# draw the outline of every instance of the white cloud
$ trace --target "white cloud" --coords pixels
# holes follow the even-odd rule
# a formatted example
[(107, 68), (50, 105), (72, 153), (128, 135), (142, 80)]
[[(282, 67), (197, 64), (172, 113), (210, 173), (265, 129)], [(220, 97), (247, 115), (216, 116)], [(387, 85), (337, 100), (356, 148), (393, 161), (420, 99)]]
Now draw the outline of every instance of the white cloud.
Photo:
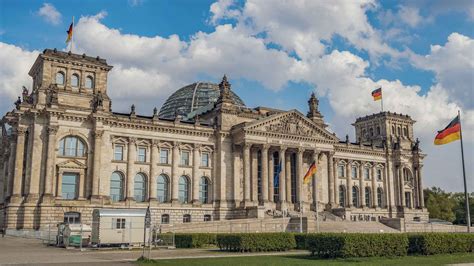
[(52, 4), (48, 3), (44, 3), (42, 7), (37, 11), (37, 14), (42, 17), (45, 21), (51, 24), (56, 25), (60, 24), (61, 22), (62, 15), (58, 11)]
[(421, 23), (423, 19), (419, 13), (419, 8), (401, 6), (399, 12), (398, 10), (398, 14), (401, 20), (402, 21), (412, 27), (415, 27)]
[(17, 97), (21, 95), (22, 86), (25, 86), (31, 90), (32, 81), (28, 74), (29, 69), (30, 69), (39, 53), (38, 51), (28, 51), (13, 45), (0, 42), (0, 62), (8, 62), (8, 64), (2, 63), (0, 69), (0, 104), (2, 112), (13, 108), (13, 104)]
[(424, 56), (414, 55), (412, 57), (413, 64), (421, 69), (433, 71), (439, 84), (449, 92), (449, 96), (468, 108), (474, 108), (474, 40), (458, 33), (452, 33), (448, 38), (447, 42), (444, 46), (440, 45), (432, 45), (430, 53)]

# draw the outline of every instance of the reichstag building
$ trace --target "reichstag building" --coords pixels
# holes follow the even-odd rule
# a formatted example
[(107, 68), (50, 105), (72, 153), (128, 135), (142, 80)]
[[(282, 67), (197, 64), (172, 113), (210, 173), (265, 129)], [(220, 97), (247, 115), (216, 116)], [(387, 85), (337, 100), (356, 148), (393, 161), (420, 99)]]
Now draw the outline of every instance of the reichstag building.
[[(308, 100), (307, 115), (295, 110), (282, 110), (266, 107), (249, 107), (233, 91), (225, 75), (220, 83), (198, 82), (186, 86), (173, 93), (159, 110), (155, 109), (151, 115), (137, 114), (133, 105), (128, 113), (113, 112), (107, 84), (108, 74), (112, 69), (105, 59), (47, 49), (38, 56), (29, 73), (32, 79), (31, 91), (25, 88), (14, 109), (3, 116), (0, 122), (2, 129), (0, 153), (0, 226), (9, 230), (34, 231), (63, 221), (91, 223), (93, 208), (151, 208), (153, 223), (179, 223), (261, 218), (298, 215), (301, 209), (304, 215), (314, 215), (316, 209), (353, 221), (367, 220), (377, 221), (383, 217), (427, 221), (428, 213), (424, 205), (422, 169), (424, 156), (413, 133), (414, 121), (407, 115), (385, 112), (354, 118), (355, 142), (351, 142), (347, 136), (342, 139), (329, 131), (318, 108), (319, 102), (313, 93)], [(313, 161), (317, 164), (317, 172), (309, 184), (303, 184), (303, 177)]]

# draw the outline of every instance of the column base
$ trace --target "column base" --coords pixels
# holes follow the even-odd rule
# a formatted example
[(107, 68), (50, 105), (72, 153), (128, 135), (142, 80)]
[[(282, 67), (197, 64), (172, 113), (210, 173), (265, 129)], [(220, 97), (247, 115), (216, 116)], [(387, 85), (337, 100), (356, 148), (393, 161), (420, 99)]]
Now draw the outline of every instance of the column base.
[(11, 202), (9, 203), (21, 203), (23, 200), (23, 196), (22, 196), (18, 194), (15, 194), (11, 196), (9, 201)]
[(28, 194), (25, 200), (26, 203), (34, 203), (38, 202), (40, 197), (39, 198), (39, 194)]
[(55, 199), (52, 194), (43, 194), (41, 198), (41, 203), (52, 203), (56, 200)]
[(248, 200), (243, 200), (245, 201), (241, 201), (240, 205), (242, 208), (251, 207), (253, 206), (253, 203), (252, 202)]

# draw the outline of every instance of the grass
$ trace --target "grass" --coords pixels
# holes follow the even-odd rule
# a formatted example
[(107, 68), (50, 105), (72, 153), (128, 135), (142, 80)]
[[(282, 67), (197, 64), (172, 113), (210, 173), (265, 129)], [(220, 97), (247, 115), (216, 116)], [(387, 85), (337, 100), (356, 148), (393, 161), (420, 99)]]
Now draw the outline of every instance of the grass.
[(340, 259), (319, 259), (304, 255), (269, 256), (247, 256), (231, 257), (209, 258), (178, 259), (164, 260), (153, 260), (137, 262), (138, 264), (143, 266), (158, 265), (162, 266), (167, 265), (223, 265), (227, 266), (240, 265), (256, 265), (260, 266), (265, 265), (272, 265), (276, 266), (281, 265), (353, 265), (437, 265), (443, 265), (457, 263), (474, 263), (474, 253), (462, 253), (460, 254), (450, 254), (427, 256), (411, 256), (392, 258), (362, 258)]

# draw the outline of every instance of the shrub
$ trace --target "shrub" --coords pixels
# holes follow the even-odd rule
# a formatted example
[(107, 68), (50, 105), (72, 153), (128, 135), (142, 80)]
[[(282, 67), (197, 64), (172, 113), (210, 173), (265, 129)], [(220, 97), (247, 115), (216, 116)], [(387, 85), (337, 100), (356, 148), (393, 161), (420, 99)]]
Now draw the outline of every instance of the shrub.
[(408, 253), (413, 254), (420, 254), (427, 255), (449, 253), (472, 252), (474, 251), (474, 234), (460, 233), (422, 233), (418, 234), (408, 234), (409, 242), (409, 246)]
[(217, 244), (221, 250), (232, 251), (248, 252), (271, 251), (285, 251), (296, 247), (296, 244), (294, 235), (290, 233), (241, 233), (239, 234), (221, 234), (217, 235)]
[(212, 245), (216, 245), (216, 234), (214, 233), (179, 233), (175, 235), (175, 242), (176, 248), (199, 248)]
[(334, 258), (335, 257), (363, 257), (386, 256), (390, 257), (395, 256), (403, 256), (407, 255), (408, 243), (408, 238), (406, 234), (360, 234), (325, 233), (321, 234), (311, 234), (307, 236), (306, 246), (311, 252), (313, 256)]
[(302, 250), (306, 249), (306, 243), (307, 235), (309, 234), (301, 233), (295, 233), (294, 236), (296, 244), (296, 249), (302, 249)]

